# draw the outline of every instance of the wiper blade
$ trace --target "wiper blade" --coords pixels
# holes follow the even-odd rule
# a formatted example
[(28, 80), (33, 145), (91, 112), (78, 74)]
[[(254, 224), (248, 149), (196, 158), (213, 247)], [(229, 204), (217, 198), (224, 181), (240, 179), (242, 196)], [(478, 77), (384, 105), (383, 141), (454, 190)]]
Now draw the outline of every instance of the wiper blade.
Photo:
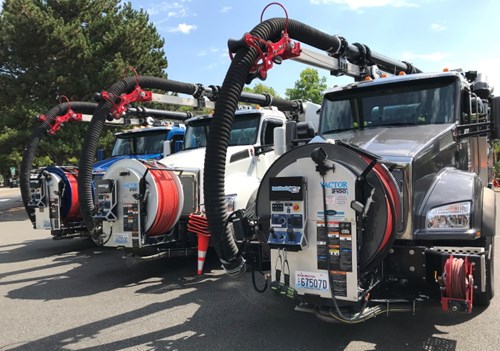
[(338, 129), (334, 129), (326, 131), (327, 132), (322, 132), (320, 133), (321, 135), (326, 134), (331, 134), (343, 132), (347, 131), (351, 131), (353, 130), (352, 126), (351, 128)]
[(382, 124), (370, 125), (367, 127), (376, 127), (383, 126), (387, 127), (394, 126), (408, 126), (423, 125), (421, 124), (405, 122), (401, 122), (403, 123), (390, 123)]

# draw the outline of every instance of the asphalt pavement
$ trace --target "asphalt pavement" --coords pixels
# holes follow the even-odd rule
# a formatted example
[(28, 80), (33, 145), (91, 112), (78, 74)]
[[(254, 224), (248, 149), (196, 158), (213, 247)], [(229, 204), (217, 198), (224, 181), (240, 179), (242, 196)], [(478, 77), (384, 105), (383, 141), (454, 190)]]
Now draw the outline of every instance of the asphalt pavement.
[[(252, 288), (250, 273), (237, 281), (224, 275), (213, 252), (209, 252), (206, 273), (203, 277), (196, 277), (196, 258), (170, 259), (139, 263), (125, 258), (119, 250), (96, 247), (90, 240), (80, 239), (53, 241), (47, 231), (33, 230), (20, 201), (19, 188), (11, 189), (0, 189), (0, 350), (274, 350), (411, 350), (444, 351), (468, 350), (495, 351), (500, 349), (500, 301), (497, 295), (488, 309), (475, 308), (472, 314), (442, 313), (438, 303), (419, 304), (415, 313), (381, 315), (374, 319), (355, 325), (332, 324), (321, 321), (312, 314), (294, 311), (294, 306), (288, 299), (276, 297), (270, 292), (258, 293)], [(499, 277), (496, 278), (496, 291), (500, 296)], [(500, 271), (497, 258), (496, 271)]]

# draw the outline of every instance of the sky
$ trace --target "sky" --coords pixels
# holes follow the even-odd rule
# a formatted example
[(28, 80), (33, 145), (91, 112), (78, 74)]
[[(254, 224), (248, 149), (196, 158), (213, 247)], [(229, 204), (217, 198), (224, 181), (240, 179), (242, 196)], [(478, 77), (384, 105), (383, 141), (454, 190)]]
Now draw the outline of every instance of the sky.
[[(350, 43), (358, 42), (369, 46), (371, 50), (389, 57), (410, 62), (425, 72), (441, 71), (445, 68), (453, 69), (474, 70), (487, 74), (490, 85), (496, 85), (500, 95), (500, 2), (496, 0), (477, 0), (473, 2), (460, 0), (281, 0), (290, 18), (305, 23), (329, 34), (342, 36)], [(255, 0), (250, 1), (232, 0), (213, 1), (203, 0), (185, 0), (169, 1), (147, 0), (132, 0), (133, 8), (142, 8), (148, 12), (151, 21), (165, 40), (164, 48), (169, 64), (167, 72), (170, 79), (193, 83), (221, 85), (230, 63), (227, 47), (227, 39), (238, 39), (257, 25), (260, 21), (262, 11), (271, 1)], [(261, 83), (274, 88), (283, 98), (286, 88), (293, 87), (305, 65), (287, 60), (281, 65), (275, 65), (268, 73), (268, 78)], [(332, 77), (327, 70), (319, 70), (320, 76), (325, 76), (329, 87), (349, 82), (353, 79)], [(284, 17), (285, 13), (280, 6), (272, 5), (264, 13), (263, 18)], [(254, 80), (250, 86), (262, 81)]]
[[(490, 85), (498, 87), (496, 96), (500, 94), (500, 2), (496, 0), (478, 0), (474, 1), (454, 0), (281, 0), (290, 18), (302, 22), (330, 34), (343, 36), (349, 43), (358, 42), (369, 46), (371, 50), (394, 59), (407, 61), (426, 72), (440, 71), (444, 68), (474, 70), (487, 74)], [(131, 0), (133, 8), (146, 10), (152, 22), (165, 42), (164, 49), (169, 63), (167, 72), (170, 79), (191, 83), (201, 83), (205, 85), (221, 85), (230, 63), (227, 47), (228, 38), (239, 39), (259, 23), (262, 11), (272, 1), (266, 0), (220, 0), (216, 1), (202, 0), (182, 0), (170, 1), (148, 0)], [(274, 88), (283, 98), (286, 89), (293, 87), (305, 65), (287, 60), (281, 65), (275, 65), (268, 73), (266, 81), (254, 80), (250, 86), (260, 82)], [(346, 84), (353, 79), (333, 77), (325, 70), (319, 70), (320, 76), (325, 76), (329, 87), (338, 84)], [(279, 5), (271, 5), (263, 15), (264, 19), (286, 16), (283, 10)]]
[[(304, 23), (330, 34), (343, 36), (349, 43), (358, 42), (369, 46), (371, 50), (394, 59), (407, 61), (426, 72), (441, 71), (445, 68), (453, 69), (474, 70), (487, 74), (490, 85), (496, 86), (500, 95), (500, 3), (496, 0), (477, 0), (473, 2), (460, 0), (281, 0), (282, 4), (288, 13), (288, 17)], [(186, 82), (221, 85), (229, 67), (230, 63), (227, 47), (227, 39), (238, 39), (260, 23), (262, 11), (271, 1), (255, 0), (250, 1), (232, 0), (213, 1), (203, 0), (185, 0), (169, 1), (147, 0), (132, 0), (134, 8), (142, 8), (148, 12), (151, 21), (165, 40), (164, 48), (169, 64), (167, 71), (169, 78)], [(293, 87), (305, 65), (287, 60), (280, 65), (275, 65), (268, 73), (266, 81), (254, 80), (250, 86), (260, 82), (274, 88), (283, 98), (286, 89)], [(345, 77), (339, 78), (330, 76), (329, 71), (318, 69), (320, 76), (325, 76), (329, 87), (350, 82), (351, 78)], [(262, 18), (285, 17), (285, 11), (278, 5), (270, 5), (264, 13)]]

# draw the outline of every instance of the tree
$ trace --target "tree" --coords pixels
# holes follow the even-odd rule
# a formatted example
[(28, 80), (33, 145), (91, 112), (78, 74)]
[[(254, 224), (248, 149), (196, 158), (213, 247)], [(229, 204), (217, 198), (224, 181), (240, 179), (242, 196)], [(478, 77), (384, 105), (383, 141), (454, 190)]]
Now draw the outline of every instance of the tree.
[[(164, 43), (144, 10), (133, 10), (131, 3), (120, 4), (120, 0), (4, 0), (0, 20), (0, 84), (2, 91), (0, 95), (0, 151), (0, 169), (3, 173), (12, 166), (18, 167), (24, 147), (36, 124), (33, 117), (47, 111), (58, 103), (61, 96), (65, 95), (71, 100), (91, 101), (94, 92), (106, 89), (117, 81), (130, 74), (129, 66), (134, 66), (139, 74), (166, 77), (167, 62), (163, 48)], [(41, 142), (39, 152), (41, 157), (49, 155), (51, 163), (61, 164), (77, 160), (85, 133), (85, 126), (69, 123), (48, 142)], [(35, 164), (40, 165), (41, 159), (37, 157)], [(108, 134), (106, 140), (112, 139)]]
[(245, 87), (242, 89), (246, 92), (248, 92), (258, 94), (268, 94), (274, 97), (279, 97), (279, 96), (275, 90), (271, 87), (269, 87), (261, 83), (257, 83), (253, 88), (249, 87)]
[(292, 100), (299, 99), (309, 101), (320, 104), (322, 100), (322, 95), (323, 91), (327, 88), (326, 79), (324, 76), (320, 78), (317, 70), (312, 68), (307, 68), (300, 72), (300, 79), (295, 82), (295, 87), (293, 88), (286, 89), (285, 94), (287, 98)]
[[(255, 87), (246, 87), (248, 86), (243, 87), (243, 91), (245, 92), (257, 94), (268, 94), (273, 97), (279, 97), (279, 96), (275, 90), (271, 87), (269, 87), (261, 83), (258, 83), (253, 86)], [(255, 106), (258, 104), (247, 104), (251, 106)]]

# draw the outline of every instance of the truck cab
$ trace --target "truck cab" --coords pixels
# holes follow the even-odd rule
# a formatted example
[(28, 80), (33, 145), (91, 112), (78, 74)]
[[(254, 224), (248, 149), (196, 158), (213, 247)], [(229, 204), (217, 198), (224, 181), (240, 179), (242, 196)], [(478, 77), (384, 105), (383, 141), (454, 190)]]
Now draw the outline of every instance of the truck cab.
[[(369, 309), (379, 301), (396, 304), (405, 300), (410, 305), (423, 297), (440, 298), (443, 310), (471, 312), (472, 304), (488, 305), (494, 294), (494, 244), (496, 215), (495, 194), (491, 188), (492, 172), (491, 138), (495, 136), (491, 122), (499, 119), (498, 98), (492, 96), (492, 89), (474, 72), (419, 73), (360, 81), (326, 92), (321, 109), (319, 133), (310, 144), (288, 151), (270, 167), (259, 187), (257, 198), (257, 217), (271, 251), (271, 263), (286, 260), (295, 283), (283, 289), (278, 273), (271, 270), (274, 287), (283, 294), (297, 299), (326, 319), (332, 317), (331, 301), (337, 306), (332, 316), (342, 321), (375, 316)], [(370, 304), (362, 291), (369, 291), (374, 302)], [(364, 298), (365, 304), (355, 307)]]
[[(286, 116), (280, 111), (271, 109), (237, 110), (231, 131), (226, 166), (227, 173), (226, 196), (231, 199), (231, 208), (244, 208), (249, 197), (272, 162), (277, 158), (273, 151), (274, 147), (274, 129), (278, 127), (284, 127), (287, 121)], [(184, 168), (199, 168), (199, 174), (196, 181), (199, 188), (203, 184), (202, 177), (203, 164), (205, 155), (206, 140), (209, 132), (212, 116), (194, 117), (187, 121), (186, 135), (183, 150), (176, 154), (163, 158), (159, 162), (174, 170), (181, 172)], [(200, 188), (198, 191), (200, 195), (204, 192)], [(241, 187), (244, 183), (247, 187)], [(237, 206), (233, 206), (235, 201)]]
[(147, 160), (164, 158), (164, 144), (168, 143), (172, 145), (172, 154), (182, 149), (182, 145), (184, 136), (185, 129), (184, 125), (172, 125), (168, 126), (142, 127), (120, 132), (115, 134), (115, 139), (112, 151), (111, 157), (106, 159), (97, 161), (93, 166), (93, 174), (104, 174), (107, 169), (115, 162), (121, 159), (142, 159)]
[[(425, 202), (437, 180), (451, 176), (451, 169), (464, 172), (474, 173), (480, 188), (491, 185), (491, 161), (489, 149), (489, 138), (485, 122), (489, 122), (487, 114), (473, 111), (469, 108), (471, 101), (469, 84), (458, 71), (448, 73), (408, 75), (403, 77), (386, 78), (368, 82), (359, 82), (327, 93), (322, 107), (320, 133), (323, 138), (340, 140), (354, 145), (379, 156), (392, 163), (392, 174), (396, 180), (401, 193), (403, 210), (398, 237), (406, 239), (414, 239), (428, 235), (437, 239), (442, 237), (425, 225), (425, 213), (421, 213)], [(450, 201), (458, 196), (446, 197), (443, 201)], [(469, 196), (481, 198), (481, 194), (469, 194)]]

